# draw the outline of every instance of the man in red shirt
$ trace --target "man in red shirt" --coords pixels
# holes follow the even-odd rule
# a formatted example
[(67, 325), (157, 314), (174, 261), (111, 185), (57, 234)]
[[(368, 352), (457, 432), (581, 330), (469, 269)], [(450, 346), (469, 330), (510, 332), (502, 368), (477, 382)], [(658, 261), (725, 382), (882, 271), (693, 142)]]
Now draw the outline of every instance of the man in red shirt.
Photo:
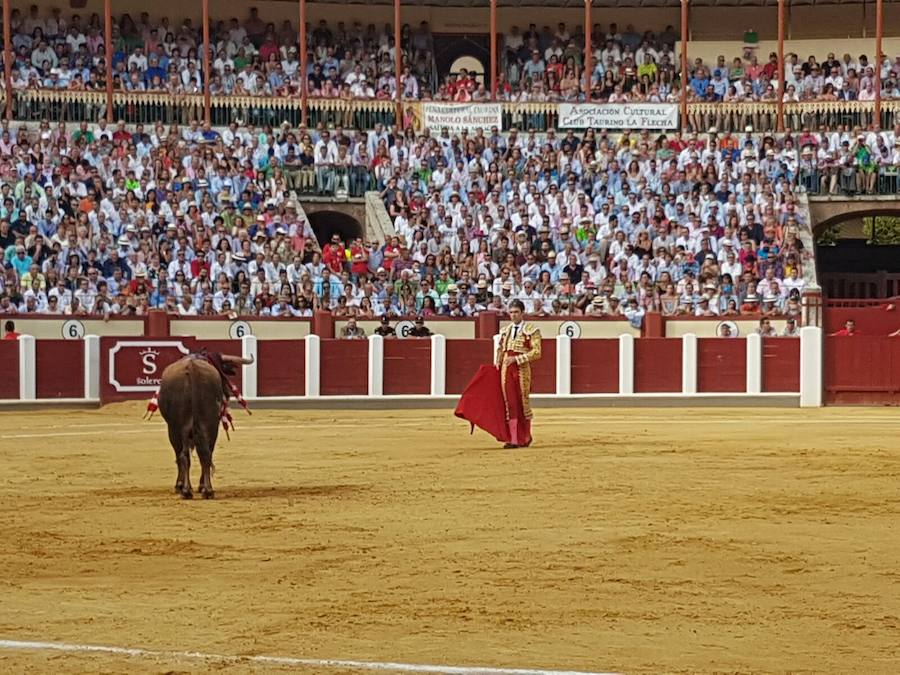
[(356, 238), (350, 246), (351, 262), (351, 272), (353, 277), (357, 279), (368, 272), (368, 252), (363, 242), (362, 238)]
[(778, 66), (778, 57), (776, 53), (772, 52), (770, 54), (768, 63), (763, 68), (763, 74), (767, 80), (771, 80), (777, 78)]
[(323, 260), (326, 265), (334, 273), (339, 274), (343, 271), (343, 267), (346, 260), (346, 256), (345, 249), (338, 233), (332, 234), (331, 243), (325, 249), (323, 253)]
[(844, 328), (835, 332), (830, 335), (835, 336), (849, 336), (860, 335), (859, 331), (856, 330), (855, 321), (851, 319), (846, 321)]
[(4, 328), (5, 334), (3, 340), (17, 340), (21, 335), (15, 331), (15, 325), (13, 321), (5, 321)]

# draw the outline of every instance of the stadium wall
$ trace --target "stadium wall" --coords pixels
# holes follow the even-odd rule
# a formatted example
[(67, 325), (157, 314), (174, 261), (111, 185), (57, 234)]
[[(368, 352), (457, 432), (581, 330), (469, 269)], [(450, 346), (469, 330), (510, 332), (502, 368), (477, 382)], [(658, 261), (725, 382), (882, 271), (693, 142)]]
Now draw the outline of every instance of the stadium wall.
[[(205, 349), (254, 358), (254, 363), (242, 367), (234, 381), (248, 399), (259, 404), (340, 406), (344, 405), (410, 407), (425, 403), (450, 406), (480, 365), (492, 359), (495, 343), (491, 338), (449, 339), (439, 333), (430, 338), (345, 340), (308, 335), (304, 339), (262, 340), (250, 335), (237, 340), (213, 340), (190, 337), (102, 337), (90, 335), (81, 340), (38, 340), (25, 334), (17, 341), (0, 341), (0, 366), (6, 366), (0, 386), (0, 398), (18, 403), (65, 402), (98, 403), (150, 398), (157, 388), (164, 367), (187, 353)], [(752, 333), (745, 338), (709, 338), (688, 334), (678, 338), (636, 338), (627, 332), (612, 338), (571, 338), (563, 334), (543, 340), (543, 358), (534, 366), (533, 387), (536, 403), (609, 402), (628, 403), (661, 401), (691, 404), (725, 398), (729, 403), (819, 406), (823, 401), (822, 331), (817, 327), (802, 328), (800, 338), (763, 338)], [(868, 389), (881, 392), (891, 376), (883, 373)], [(897, 349), (878, 352), (892, 355), (900, 370), (900, 341), (896, 340)], [(846, 386), (866, 384), (858, 374)], [(834, 371), (841, 377), (849, 377), (847, 368)]]

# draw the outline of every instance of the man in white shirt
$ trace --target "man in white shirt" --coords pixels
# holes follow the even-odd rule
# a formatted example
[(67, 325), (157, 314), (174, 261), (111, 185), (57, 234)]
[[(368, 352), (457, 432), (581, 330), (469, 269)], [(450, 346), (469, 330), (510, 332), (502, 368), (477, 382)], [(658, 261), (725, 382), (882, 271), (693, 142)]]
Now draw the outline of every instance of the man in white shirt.
[(143, 47), (136, 47), (133, 53), (129, 57), (127, 62), (129, 71), (134, 67), (142, 73), (146, 71), (148, 67), (148, 61), (146, 56), (143, 52)]
[(525, 314), (534, 314), (535, 302), (540, 299), (541, 296), (539, 292), (535, 290), (535, 282), (530, 278), (526, 278), (523, 283), (523, 288), (516, 297), (521, 300), (525, 308)]

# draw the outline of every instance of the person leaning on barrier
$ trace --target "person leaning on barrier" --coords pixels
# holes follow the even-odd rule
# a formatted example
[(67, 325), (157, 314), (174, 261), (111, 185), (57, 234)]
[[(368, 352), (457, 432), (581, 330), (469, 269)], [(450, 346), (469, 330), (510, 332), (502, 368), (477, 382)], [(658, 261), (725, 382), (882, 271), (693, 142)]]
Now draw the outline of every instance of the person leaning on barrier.
[(409, 332), (409, 337), (429, 337), (433, 335), (433, 333), (424, 323), (424, 318), (420, 316), (416, 318), (414, 327)]
[(4, 340), (16, 340), (22, 335), (15, 331), (15, 322), (9, 320), (4, 323)]
[(772, 326), (769, 318), (765, 317), (760, 319), (758, 328), (754, 332), (763, 337), (774, 337), (778, 335), (774, 327)]
[(356, 318), (352, 316), (348, 318), (346, 325), (341, 328), (341, 339), (365, 339), (366, 335), (365, 330), (357, 324)]
[(860, 331), (857, 330), (855, 320), (849, 318), (845, 323), (844, 328), (830, 334), (832, 336), (855, 336), (860, 334)]
[(374, 334), (384, 337), (396, 337), (396, 331), (390, 324), (390, 320), (387, 315), (383, 315), (381, 318), (379, 327), (375, 329)]
[(795, 318), (789, 317), (786, 321), (786, 325), (781, 335), (785, 337), (800, 337), (800, 331)]

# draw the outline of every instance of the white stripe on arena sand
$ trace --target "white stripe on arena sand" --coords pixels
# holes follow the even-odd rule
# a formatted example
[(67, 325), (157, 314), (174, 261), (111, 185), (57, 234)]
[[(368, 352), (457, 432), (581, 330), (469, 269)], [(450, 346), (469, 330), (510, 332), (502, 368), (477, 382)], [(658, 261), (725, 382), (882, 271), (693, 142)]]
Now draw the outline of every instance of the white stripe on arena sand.
[(335, 668), (397, 672), (432, 673), (443, 675), (611, 675), (615, 674), (590, 671), (570, 671), (522, 668), (475, 667), (329, 659), (317, 659), (256, 655), (231, 656), (218, 654), (186, 651), (169, 651), (57, 642), (7, 640), (0, 640), (0, 649), (26, 651), (49, 651), (103, 654), (131, 657), (162, 658), (172, 660), (196, 660), (231, 663), (247, 663), (290, 666), (305, 668)]
[[(687, 424), (694, 425), (701, 423), (728, 423), (740, 426), (743, 422), (755, 424), (773, 422), (788, 422), (793, 425), (801, 425), (805, 424), (822, 425), (835, 424), (844, 425), (849, 422), (863, 422), (868, 425), (889, 424), (897, 424), (894, 419), (860, 416), (821, 419), (784, 416), (772, 417), (735, 418), (728, 416), (702, 416), (702, 418), (678, 419), (653, 418), (637, 419), (624, 417), (586, 416), (567, 416), (538, 419), (539, 426), (580, 422), (594, 422), (606, 424), (627, 424), (632, 427)], [(333, 429), (334, 423), (305, 423), (301, 421), (291, 424), (241, 424), (239, 415), (235, 425), (237, 430)], [(42, 438), (82, 436), (96, 436), (99, 431), (68, 431), (64, 432), (50, 432), (7, 434), (0, 435), (0, 440), (9, 439)], [(392, 420), (366, 422), (375, 426), (422, 428), (423, 422), (403, 422)], [(134, 423), (102, 425), (106, 427), (128, 427), (111, 433), (118, 434), (142, 434), (147, 432), (148, 427), (134, 429)], [(72, 424), (68, 428), (83, 428), (100, 426)], [(448, 422), (455, 422), (455, 418), (448, 418)]]

